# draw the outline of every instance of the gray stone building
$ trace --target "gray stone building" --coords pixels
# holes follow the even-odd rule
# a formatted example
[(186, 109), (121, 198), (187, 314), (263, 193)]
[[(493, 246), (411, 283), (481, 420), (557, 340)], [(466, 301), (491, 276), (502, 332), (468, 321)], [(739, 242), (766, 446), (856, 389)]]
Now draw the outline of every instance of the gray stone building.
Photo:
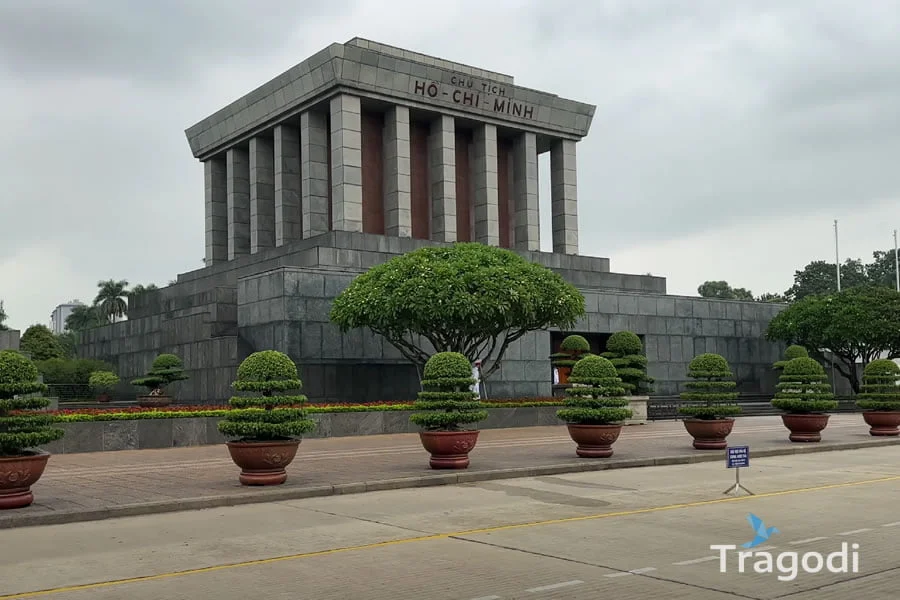
[[(123, 378), (142, 374), (158, 352), (174, 352), (184, 359), (191, 377), (179, 390), (181, 400), (212, 402), (227, 399), (237, 364), (253, 350), (274, 349), (286, 352), (299, 364), (312, 400), (364, 401), (411, 399), (418, 388), (416, 371), (385, 341), (362, 330), (342, 335), (328, 319), (331, 300), (361, 272), (392, 257), (425, 245), (472, 241), (509, 248), (556, 271), (585, 292), (588, 314), (576, 327), (600, 350), (608, 334), (626, 328), (643, 336), (658, 395), (676, 394), (685, 378), (686, 364), (695, 353), (713, 351), (725, 355), (733, 364), (743, 392), (765, 393), (773, 387), (771, 367), (783, 348), (763, 341), (764, 327), (781, 306), (667, 296), (665, 278), (613, 273), (608, 259), (578, 255), (577, 142), (588, 134), (595, 107), (516, 85), (512, 77), (356, 38), (344, 44), (335, 43), (187, 130), (192, 154), (205, 165), (206, 267), (180, 275), (174, 285), (135, 297), (127, 321), (91, 330), (81, 338), (81, 354), (115, 362)], [(547, 396), (552, 392), (549, 357), (564, 334), (547, 331), (530, 334), (514, 345), (488, 387), (490, 397)], [(540, 252), (538, 155), (550, 152), (552, 253)]]

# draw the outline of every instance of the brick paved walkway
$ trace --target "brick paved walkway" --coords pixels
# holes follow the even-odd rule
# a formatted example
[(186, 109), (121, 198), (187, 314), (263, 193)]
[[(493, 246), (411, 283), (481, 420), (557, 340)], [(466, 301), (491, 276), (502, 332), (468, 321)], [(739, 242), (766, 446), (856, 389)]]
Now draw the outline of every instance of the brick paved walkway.
[[(0, 528), (105, 518), (119, 516), (346, 493), (620, 467), (660, 465), (723, 459), (723, 451), (695, 451), (682, 423), (669, 421), (626, 427), (614, 447), (615, 456), (609, 459), (578, 459), (564, 426), (484, 430), (471, 457), (471, 466), (464, 472), (444, 472), (428, 469), (428, 457), (415, 434), (349, 437), (304, 440), (294, 462), (288, 468), (289, 478), (286, 484), (269, 488), (247, 488), (237, 482), (238, 471), (224, 446), (53, 455), (42, 479), (33, 488), (37, 501), (30, 507), (0, 514)], [(746, 417), (738, 420), (729, 441), (732, 445), (750, 444), (751, 458), (775, 454), (899, 443), (900, 439), (872, 438), (860, 415), (834, 415), (819, 444), (791, 444), (779, 417)]]

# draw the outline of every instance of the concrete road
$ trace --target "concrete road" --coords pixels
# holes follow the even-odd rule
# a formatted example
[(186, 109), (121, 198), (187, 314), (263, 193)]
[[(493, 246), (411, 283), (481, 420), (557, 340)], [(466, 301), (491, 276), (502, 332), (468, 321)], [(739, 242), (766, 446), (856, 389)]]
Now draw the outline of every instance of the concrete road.
[[(239, 600), (358, 599), (386, 600), (635, 599), (723, 600), (737, 598), (816, 600), (849, 597), (892, 600), (900, 597), (900, 510), (900, 446), (755, 460), (742, 472), (742, 483), (757, 495), (732, 498), (721, 494), (735, 479), (722, 463), (708, 463), (520, 479), (411, 490), (390, 491), (4, 531), (0, 532), (0, 600), (43, 598), (54, 600)], [(751, 513), (778, 530), (749, 551), (740, 546), (757, 535), (746, 518)], [(847, 543), (846, 572), (829, 573), (824, 563), (842, 567), (836, 554)], [(804, 554), (808, 568), (823, 563), (820, 572), (803, 572)], [(731, 544), (724, 557), (710, 546)], [(792, 551), (798, 559), (794, 578), (790, 572)], [(744, 573), (738, 551), (757, 552), (744, 558)]]

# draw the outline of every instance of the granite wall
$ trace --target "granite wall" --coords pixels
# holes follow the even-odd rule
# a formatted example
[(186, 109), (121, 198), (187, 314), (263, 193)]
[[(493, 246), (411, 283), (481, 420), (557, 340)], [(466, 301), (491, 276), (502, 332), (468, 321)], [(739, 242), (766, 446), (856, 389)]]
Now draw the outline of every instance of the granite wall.
[[(310, 397), (331, 401), (365, 401), (411, 399), (418, 389), (417, 374), (392, 345), (364, 330), (342, 334), (328, 319), (332, 299), (348, 286), (356, 274), (317, 269), (282, 268), (240, 279), (237, 286), (238, 326), (242, 336), (253, 349), (274, 348), (287, 353), (302, 366)], [(732, 365), (743, 393), (773, 393), (776, 376), (770, 367), (783, 353), (783, 345), (766, 342), (763, 335), (768, 322), (782, 307), (778, 305), (584, 289), (587, 315), (577, 324), (574, 333), (610, 333), (623, 330), (633, 331), (644, 338), (650, 375), (657, 379), (656, 395), (671, 395), (682, 391), (688, 364), (694, 355), (708, 351), (724, 355)], [(533, 332), (510, 346), (500, 369), (487, 384), (487, 395), (495, 398), (551, 395), (550, 331)]]

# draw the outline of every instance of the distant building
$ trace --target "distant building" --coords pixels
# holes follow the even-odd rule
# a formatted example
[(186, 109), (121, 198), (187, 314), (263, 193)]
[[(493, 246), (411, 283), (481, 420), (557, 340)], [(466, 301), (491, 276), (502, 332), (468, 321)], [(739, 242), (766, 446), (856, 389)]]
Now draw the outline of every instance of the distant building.
[(58, 305), (51, 314), (49, 327), (53, 333), (58, 334), (63, 333), (66, 328), (66, 320), (73, 311), (76, 306), (83, 306), (83, 303), (77, 300), (72, 300), (71, 302)]

